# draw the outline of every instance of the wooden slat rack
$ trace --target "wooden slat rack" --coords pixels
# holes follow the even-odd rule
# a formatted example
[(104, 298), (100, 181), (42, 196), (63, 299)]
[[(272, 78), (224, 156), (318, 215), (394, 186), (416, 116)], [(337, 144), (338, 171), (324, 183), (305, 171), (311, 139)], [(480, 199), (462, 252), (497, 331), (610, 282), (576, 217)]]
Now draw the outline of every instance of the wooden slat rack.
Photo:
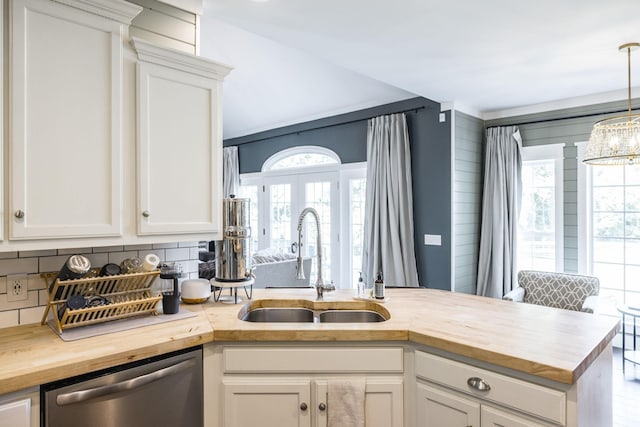
[[(100, 323), (118, 319), (148, 314), (157, 314), (156, 307), (162, 297), (152, 295), (151, 287), (159, 275), (160, 269), (150, 272), (137, 273), (61, 281), (57, 277), (57, 273), (45, 273), (41, 276), (47, 280), (47, 286), (50, 292), (46, 308), (41, 321), (43, 325), (47, 322), (49, 311), (51, 311), (55, 326), (59, 333), (66, 329)], [(100, 296), (107, 300), (107, 304), (70, 310), (67, 306), (68, 299), (74, 295), (81, 295), (85, 297)], [(55, 281), (51, 287), (51, 282), (55, 277)]]

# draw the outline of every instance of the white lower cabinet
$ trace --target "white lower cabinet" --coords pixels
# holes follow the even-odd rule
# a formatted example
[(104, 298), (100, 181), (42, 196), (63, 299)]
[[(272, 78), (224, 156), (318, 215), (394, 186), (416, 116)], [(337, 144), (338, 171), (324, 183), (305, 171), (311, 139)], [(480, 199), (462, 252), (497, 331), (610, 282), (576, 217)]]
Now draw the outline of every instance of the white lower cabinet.
[[(279, 427), (298, 427), (307, 426), (326, 427), (331, 408), (328, 404), (328, 378), (280, 378), (276, 377), (262, 378), (258, 377), (240, 378), (231, 377), (224, 380), (224, 427), (238, 427), (255, 425)], [(368, 377), (365, 389), (365, 421), (367, 427), (393, 427), (402, 425), (403, 399), (402, 400), (403, 387), (402, 378), (382, 379), (374, 377)], [(348, 376), (339, 379), (348, 381)]]
[(0, 427), (39, 427), (40, 423), (39, 412), (39, 393), (37, 388), (0, 396)]
[(538, 427), (548, 425), (538, 423), (499, 409), (472, 399), (466, 398), (451, 392), (418, 382), (417, 387), (417, 425), (421, 427), (441, 427), (445, 426), (462, 427)]
[(428, 353), (416, 351), (415, 357), (416, 389), (416, 426), (425, 427), (447, 426), (458, 427), (521, 427), (562, 426), (566, 425), (566, 414), (567, 400), (565, 391), (553, 389), (448, 359)]
[(271, 346), (212, 346), (205, 347), (205, 408), (218, 407), (218, 411), (205, 409), (205, 427), (244, 427), (258, 425), (262, 427), (326, 427), (331, 409), (328, 399), (332, 379), (344, 382), (365, 380), (364, 414), (367, 427), (400, 427), (404, 425), (404, 408), (403, 347), (376, 348), (365, 347)]

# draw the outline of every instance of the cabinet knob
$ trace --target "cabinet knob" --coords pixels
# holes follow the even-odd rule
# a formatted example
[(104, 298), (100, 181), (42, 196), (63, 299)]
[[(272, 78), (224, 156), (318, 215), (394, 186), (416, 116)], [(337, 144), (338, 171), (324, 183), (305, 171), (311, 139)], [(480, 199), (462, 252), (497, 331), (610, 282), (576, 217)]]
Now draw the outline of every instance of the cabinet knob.
[(306, 411), (308, 407), (306, 403), (304, 402), (303, 401), (300, 405), (300, 409), (303, 411)]
[(475, 377), (471, 377), (467, 380), (467, 384), (472, 388), (479, 391), (486, 392), (490, 390), (491, 388), (488, 383), (487, 383), (483, 380), (481, 378)]
[(26, 213), (22, 210), (17, 210), (14, 214), (15, 217), (19, 219), (20, 219), (24, 218), (25, 214)]
[(147, 210), (146, 210), (142, 212), (142, 216), (146, 218), (148, 218), (150, 216), (150, 212)]
[(324, 403), (320, 403), (318, 407), (319, 410), (321, 411), (325, 411), (326, 409), (326, 404)]

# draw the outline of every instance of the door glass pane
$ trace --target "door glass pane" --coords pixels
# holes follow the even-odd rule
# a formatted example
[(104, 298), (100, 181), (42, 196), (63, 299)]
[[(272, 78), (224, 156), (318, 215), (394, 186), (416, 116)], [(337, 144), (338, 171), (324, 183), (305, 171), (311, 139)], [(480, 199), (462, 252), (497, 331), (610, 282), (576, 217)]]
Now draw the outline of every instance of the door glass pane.
[[(331, 228), (331, 182), (327, 181), (321, 182), (307, 182), (305, 185), (305, 207), (313, 207), (318, 213), (320, 222), (322, 251), (322, 275), (325, 283), (330, 283), (332, 278), (331, 269), (331, 245), (332, 241), (331, 237), (332, 233)], [(316, 256), (317, 246), (317, 232), (315, 220), (312, 215), (308, 214), (305, 219), (303, 227), (303, 256), (315, 257), (312, 263), (311, 280), (312, 285), (317, 279), (317, 260)]]
[(551, 160), (523, 162), (522, 173), (522, 204), (519, 219), (518, 250), (518, 270), (529, 269), (552, 271), (556, 271), (556, 192), (555, 161)]
[(278, 250), (284, 253), (290, 252), (290, 246), (292, 241), (291, 234), (291, 184), (275, 184), (270, 186), (270, 196), (269, 205), (270, 211), (269, 215), (270, 221), (270, 247)]
[(258, 227), (258, 185), (240, 185), (238, 197), (241, 198), (245, 198), (250, 199), (250, 204), (249, 208), (251, 233), (251, 244), (250, 253), (256, 252), (259, 248), (259, 237), (260, 233)]
[(351, 285), (356, 286), (362, 266), (363, 237), (364, 229), (364, 217), (366, 189), (366, 178), (358, 178), (349, 180), (349, 207), (351, 226), (351, 240), (350, 244), (351, 260)]

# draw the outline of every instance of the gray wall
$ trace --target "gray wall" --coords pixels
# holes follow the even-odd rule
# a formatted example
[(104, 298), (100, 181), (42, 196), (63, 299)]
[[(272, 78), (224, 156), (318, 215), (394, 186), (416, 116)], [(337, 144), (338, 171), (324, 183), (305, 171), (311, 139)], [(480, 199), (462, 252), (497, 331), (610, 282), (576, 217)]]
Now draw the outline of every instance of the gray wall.
[(483, 130), (484, 122), (480, 119), (455, 111), (454, 152), (454, 165), (455, 169), (454, 182), (454, 231), (455, 235), (454, 262), (454, 288), (456, 292), (475, 294), (476, 289), (478, 254), (479, 250), (483, 172)]
[[(265, 160), (277, 152), (290, 147), (305, 145), (315, 145), (328, 148), (336, 152), (344, 163), (349, 163), (366, 161), (366, 145), (367, 119), (380, 115), (406, 111), (408, 121), (411, 144), (414, 203), (414, 225), (418, 274), (421, 285), (441, 289), (450, 289), (451, 277), (451, 153), (450, 145), (451, 135), (449, 112), (445, 123), (439, 123), (440, 104), (424, 98), (412, 99), (346, 114), (299, 124), (224, 141), (225, 146), (238, 145), (240, 173), (259, 172)], [(442, 246), (423, 246), (424, 233), (442, 235)]]
[[(625, 110), (627, 106), (627, 101), (620, 101), (567, 109), (500, 119), (485, 122), (486, 127), (510, 125), (514, 124), (518, 125), (522, 136), (524, 146), (532, 146), (550, 144), (564, 143), (563, 193), (564, 249), (564, 268), (566, 272), (578, 272), (578, 232), (577, 227), (578, 221), (577, 192), (578, 188), (577, 175), (577, 150), (573, 143), (588, 140), (594, 123), (613, 114), (601, 114), (608, 112)], [(637, 109), (640, 105), (640, 100), (635, 99), (632, 107)]]

